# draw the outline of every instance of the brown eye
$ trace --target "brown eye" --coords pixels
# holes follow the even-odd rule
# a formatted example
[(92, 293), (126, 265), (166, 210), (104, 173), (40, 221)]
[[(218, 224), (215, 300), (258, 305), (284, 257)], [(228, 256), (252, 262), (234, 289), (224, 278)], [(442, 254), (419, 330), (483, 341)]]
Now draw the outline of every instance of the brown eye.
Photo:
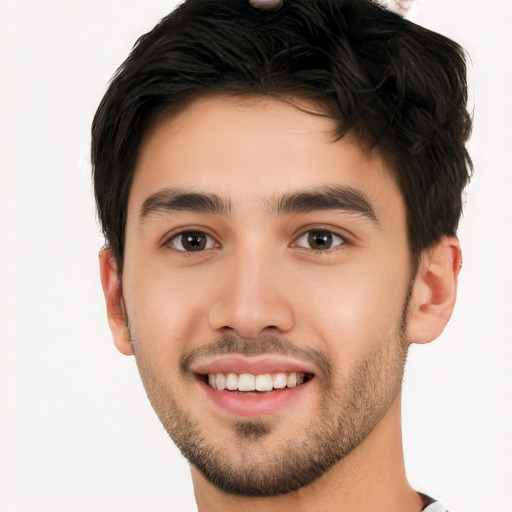
[(204, 232), (196, 231), (187, 231), (179, 234), (170, 239), (170, 245), (177, 250), (187, 252), (197, 252), (212, 248), (216, 245), (215, 244), (212, 238)]
[(327, 230), (312, 230), (305, 233), (299, 237), (294, 245), (320, 251), (335, 248), (345, 243), (341, 236)]
[(308, 233), (308, 242), (311, 248), (318, 250), (327, 249), (331, 248), (333, 242), (333, 238), (332, 233), (326, 232), (320, 232), (312, 232)]

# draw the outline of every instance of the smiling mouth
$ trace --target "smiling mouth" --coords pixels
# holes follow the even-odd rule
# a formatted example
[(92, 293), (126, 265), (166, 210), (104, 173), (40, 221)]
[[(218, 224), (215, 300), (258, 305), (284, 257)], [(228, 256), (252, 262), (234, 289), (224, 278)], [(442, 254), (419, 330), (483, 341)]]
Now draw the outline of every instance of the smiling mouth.
[(221, 373), (199, 374), (199, 378), (209, 386), (214, 389), (221, 391), (227, 391), (235, 393), (251, 394), (258, 395), (264, 393), (270, 393), (279, 390), (294, 388), (302, 385), (313, 378), (312, 374), (297, 372), (279, 372), (277, 373), (252, 374), (250, 373)]

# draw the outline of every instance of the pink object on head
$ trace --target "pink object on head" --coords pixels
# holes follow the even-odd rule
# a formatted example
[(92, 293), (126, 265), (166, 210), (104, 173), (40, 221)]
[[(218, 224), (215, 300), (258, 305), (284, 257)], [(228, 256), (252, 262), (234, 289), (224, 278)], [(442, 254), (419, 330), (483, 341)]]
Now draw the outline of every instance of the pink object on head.
[(252, 7), (259, 10), (264, 11), (271, 12), (276, 11), (280, 9), (282, 5), (282, 0), (250, 0), (249, 2)]
[(405, 13), (409, 11), (413, 8), (414, 4), (414, 0), (396, 0), (396, 4), (398, 8), (400, 11)]

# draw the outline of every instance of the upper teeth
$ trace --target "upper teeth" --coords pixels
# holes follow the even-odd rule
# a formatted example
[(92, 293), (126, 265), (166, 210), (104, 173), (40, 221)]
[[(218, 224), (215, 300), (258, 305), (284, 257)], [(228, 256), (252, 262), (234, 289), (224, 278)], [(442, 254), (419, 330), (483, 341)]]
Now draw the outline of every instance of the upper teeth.
[(292, 372), (290, 373), (260, 374), (256, 375), (247, 373), (237, 374), (233, 373), (223, 374), (225, 373), (208, 374), (208, 382), (210, 386), (216, 389), (223, 390), (227, 389), (231, 391), (271, 391), (274, 389), (292, 388), (303, 383), (306, 376), (302, 373)]

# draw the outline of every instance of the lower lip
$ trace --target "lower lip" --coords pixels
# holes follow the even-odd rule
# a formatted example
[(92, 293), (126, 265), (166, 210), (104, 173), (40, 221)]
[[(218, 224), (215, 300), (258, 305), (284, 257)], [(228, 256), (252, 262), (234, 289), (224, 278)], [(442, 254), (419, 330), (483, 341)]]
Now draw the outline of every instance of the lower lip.
[(241, 393), (226, 391), (222, 391), (212, 388), (202, 380), (197, 379), (207, 397), (213, 404), (229, 413), (240, 416), (252, 417), (273, 414), (285, 407), (289, 404), (297, 399), (307, 390), (313, 379), (293, 388), (288, 388), (258, 395), (249, 395)]

